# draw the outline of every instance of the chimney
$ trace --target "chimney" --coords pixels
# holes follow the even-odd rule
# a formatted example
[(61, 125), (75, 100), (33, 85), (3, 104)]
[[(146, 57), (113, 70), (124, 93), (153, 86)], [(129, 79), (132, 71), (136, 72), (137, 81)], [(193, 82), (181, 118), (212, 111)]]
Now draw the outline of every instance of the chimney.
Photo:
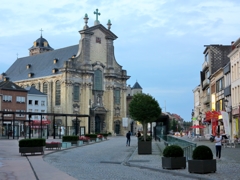
[(234, 42), (233, 40), (231, 43), (231, 49), (234, 50), (235, 48), (234, 44), (233, 46)]

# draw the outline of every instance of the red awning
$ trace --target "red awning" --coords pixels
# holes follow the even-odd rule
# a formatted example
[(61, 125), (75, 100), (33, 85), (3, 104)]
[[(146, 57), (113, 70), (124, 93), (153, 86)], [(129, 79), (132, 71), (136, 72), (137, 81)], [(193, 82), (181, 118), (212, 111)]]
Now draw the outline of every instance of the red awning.
[(206, 127), (202, 125), (195, 125), (190, 127), (191, 128), (200, 128), (201, 129)]
[[(34, 126), (38, 126), (41, 125), (41, 120), (34, 120), (30, 123)], [(51, 123), (51, 121), (49, 120), (42, 120), (42, 125), (47, 125)]]
[(221, 116), (221, 113), (217, 111), (208, 111), (204, 114), (206, 115), (204, 122), (208, 122), (217, 121), (219, 116), (220, 114)]

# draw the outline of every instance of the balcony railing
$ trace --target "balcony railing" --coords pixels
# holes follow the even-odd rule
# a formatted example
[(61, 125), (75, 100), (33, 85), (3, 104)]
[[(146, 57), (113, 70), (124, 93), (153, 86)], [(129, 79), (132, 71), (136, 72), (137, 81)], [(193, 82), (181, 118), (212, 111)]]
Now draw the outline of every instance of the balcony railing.
[(210, 103), (210, 95), (206, 95), (203, 99), (203, 103), (206, 104)]
[(203, 88), (204, 88), (210, 84), (210, 80), (209, 79), (205, 79), (203, 82)]
[(202, 63), (202, 70), (204, 70), (204, 69), (209, 67), (209, 63), (207, 61), (204, 61), (203, 65)]

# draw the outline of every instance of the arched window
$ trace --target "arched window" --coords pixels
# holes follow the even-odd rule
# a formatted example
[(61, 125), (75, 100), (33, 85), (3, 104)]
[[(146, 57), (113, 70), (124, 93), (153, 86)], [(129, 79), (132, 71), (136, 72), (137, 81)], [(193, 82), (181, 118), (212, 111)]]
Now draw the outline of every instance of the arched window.
[(33, 84), (30, 86), (36, 88), (35, 84)]
[(73, 87), (73, 101), (79, 101), (79, 99), (80, 89), (78, 84), (75, 84)]
[(43, 84), (43, 93), (47, 94), (48, 92), (48, 85), (45, 81)]
[(56, 81), (55, 88), (55, 105), (61, 105), (61, 86), (60, 81)]
[(103, 80), (102, 75), (102, 71), (98, 69), (98, 71), (97, 69), (94, 73), (94, 90), (103, 90), (102, 83), (103, 85), (102, 80)]

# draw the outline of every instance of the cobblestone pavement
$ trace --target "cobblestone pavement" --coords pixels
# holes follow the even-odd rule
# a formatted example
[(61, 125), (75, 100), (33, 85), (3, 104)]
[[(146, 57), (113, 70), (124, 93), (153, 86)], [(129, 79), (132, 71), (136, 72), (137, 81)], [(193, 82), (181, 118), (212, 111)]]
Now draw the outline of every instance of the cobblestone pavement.
[[(158, 146), (154, 145), (153, 148), (153, 155), (136, 155), (137, 141), (136, 137), (132, 137), (131, 143), (131, 147), (126, 146), (126, 137), (111, 137), (110, 140), (95, 144), (69, 150), (61, 151), (45, 156), (44, 160), (50, 164), (72, 176), (77, 179), (82, 180), (92, 180), (96, 179), (107, 180), (130, 180), (163, 179), (170, 180), (193, 179), (200, 179), (187, 174), (173, 173), (173, 175), (171, 171), (161, 170), (161, 160)], [(149, 164), (154, 163), (153, 166)]]
[[(135, 165), (134, 161), (139, 161), (150, 160), (147, 162), (138, 162), (138, 165), (145, 167), (149, 167), (153, 168), (162, 169), (161, 172), (162, 171), (167, 171), (170, 173), (177, 175), (189, 175), (193, 178), (203, 179), (220, 180), (240, 180), (240, 148), (222, 148), (222, 155), (221, 160), (217, 160), (217, 169), (216, 173), (200, 174), (190, 174), (188, 171), (188, 164), (186, 168), (187, 169), (173, 170), (164, 170), (162, 168), (161, 161), (161, 156), (149, 155), (142, 156), (137, 154), (137, 152), (135, 152), (132, 156), (129, 161), (131, 164)], [(197, 145), (205, 145), (209, 146), (212, 150), (214, 155), (215, 155), (215, 144), (210, 142), (211, 141), (196, 141)], [(153, 147), (156, 146), (160, 148), (160, 153), (164, 148), (165, 147), (163, 142), (153, 142)], [(191, 141), (186, 137), (182, 137), (183, 139)]]

